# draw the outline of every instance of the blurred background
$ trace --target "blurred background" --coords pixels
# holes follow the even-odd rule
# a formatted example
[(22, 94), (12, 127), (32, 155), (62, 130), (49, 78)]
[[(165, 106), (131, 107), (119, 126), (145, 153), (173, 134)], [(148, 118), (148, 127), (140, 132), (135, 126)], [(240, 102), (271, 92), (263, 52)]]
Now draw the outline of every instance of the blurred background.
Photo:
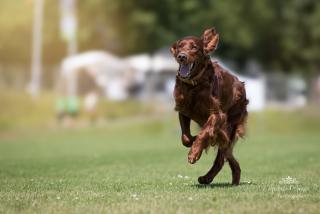
[(220, 43), (218, 49), (211, 58), (216, 58), (227, 68), (245, 82), (250, 103), (249, 108), (250, 112), (262, 112), (268, 109), (287, 111), (299, 109), (310, 109), (316, 113), (320, 103), (320, 2), (313, 0), (296, 0), (280, 1), (276, 0), (242, 1), (241, 4), (231, 0), (218, 1), (212, 0), (165, 0), (161, 1), (137, 0), (93, 0), (89, 1), (65, 0), (2, 0), (0, 4), (0, 125), (0, 131), (44, 125), (68, 127), (107, 123), (111, 120), (138, 117), (160, 116), (173, 113), (173, 104), (172, 94), (177, 66), (168, 49), (175, 40), (187, 35), (200, 36), (205, 29), (214, 26), (220, 34)]

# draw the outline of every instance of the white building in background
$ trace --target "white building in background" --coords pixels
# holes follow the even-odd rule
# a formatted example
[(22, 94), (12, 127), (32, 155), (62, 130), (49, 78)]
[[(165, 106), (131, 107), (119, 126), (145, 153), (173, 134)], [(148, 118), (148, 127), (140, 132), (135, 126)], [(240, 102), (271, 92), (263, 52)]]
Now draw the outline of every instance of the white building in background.
[(132, 69), (128, 63), (121, 59), (109, 53), (101, 51), (91, 51), (71, 56), (64, 59), (61, 64), (61, 68), (59, 78), (59, 89), (60, 93), (69, 96), (74, 96), (79, 94), (79, 88), (81, 87), (78, 80), (80, 76), (85, 74), (93, 79), (97, 87), (101, 89), (108, 98), (115, 100), (122, 100), (128, 97), (127, 91), (125, 89), (128, 83), (128, 78), (126, 78), (128, 72)]
[[(173, 98), (172, 93), (174, 88), (176, 72), (178, 68), (178, 64), (174, 59), (168, 49), (164, 49), (152, 55), (144, 54), (130, 56), (123, 59), (117, 57), (109, 53), (101, 51), (92, 51), (68, 57), (62, 61), (60, 75), (60, 92), (65, 95), (71, 96), (78, 95), (81, 85), (78, 85), (78, 78), (84, 73), (90, 76), (98, 87), (102, 90), (107, 98), (113, 100), (122, 100), (126, 99), (131, 95), (134, 88), (136, 93), (144, 100), (156, 99), (164, 101), (167, 101)], [(228, 68), (226, 69), (238, 76), (240, 80), (245, 82), (247, 92), (247, 96), (250, 101), (248, 107), (249, 111), (258, 111), (264, 109), (266, 104), (266, 82), (263, 77), (257, 77), (253, 78), (239, 75)], [(92, 94), (92, 91), (87, 92)]]
[(249, 101), (248, 107), (248, 111), (259, 111), (263, 110), (266, 106), (266, 83), (265, 78), (262, 77), (258, 78), (251, 78), (239, 75), (238, 74), (239, 79), (244, 82), (245, 82), (246, 94)]

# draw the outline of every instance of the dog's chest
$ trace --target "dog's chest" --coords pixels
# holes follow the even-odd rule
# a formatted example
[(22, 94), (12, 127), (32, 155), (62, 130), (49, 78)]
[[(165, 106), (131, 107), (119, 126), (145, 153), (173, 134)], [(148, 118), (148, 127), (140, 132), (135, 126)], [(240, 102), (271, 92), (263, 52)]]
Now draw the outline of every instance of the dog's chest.
[(174, 95), (175, 101), (176, 103), (175, 110), (183, 114), (196, 121), (202, 120), (206, 119), (209, 115), (210, 103), (210, 90), (209, 90), (205, 88), (198, 87), (200, 88), (194, 87), (184, 87), (178, 84), (177, 83), (175, 88)]

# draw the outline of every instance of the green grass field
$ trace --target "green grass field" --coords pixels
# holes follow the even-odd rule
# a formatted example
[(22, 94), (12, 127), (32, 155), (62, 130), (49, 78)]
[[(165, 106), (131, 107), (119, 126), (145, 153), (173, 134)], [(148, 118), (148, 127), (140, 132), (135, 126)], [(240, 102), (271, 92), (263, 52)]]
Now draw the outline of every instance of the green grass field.
[(177, 119), (167, 115), (160, 119), (136, 120), (119, 120), (109, 123), (104, 127), (95, 127), (63, 130), (59, 128), (29, 128), (4, 131), (0, 135), (0, 213), (320, 213), (320, 117), (301, 112), (288, 113), (278, 112), (266, 112), (262, 114), (251, 114), (249, 122), (249, 131), (247, 139), (239, 141), (236, 147), (236, 156), (242, 167), (242, 184), (237, 187), (230, 186), (231, 173), (227, 163), (212, 185), (203, 186), (197, 185), (197, 177), (205, 173), (211, 165), (215, 154), (214, 148), (204, 155), (196, 165), (188, 165), (187, 160), (188, 150), (181, 145)]

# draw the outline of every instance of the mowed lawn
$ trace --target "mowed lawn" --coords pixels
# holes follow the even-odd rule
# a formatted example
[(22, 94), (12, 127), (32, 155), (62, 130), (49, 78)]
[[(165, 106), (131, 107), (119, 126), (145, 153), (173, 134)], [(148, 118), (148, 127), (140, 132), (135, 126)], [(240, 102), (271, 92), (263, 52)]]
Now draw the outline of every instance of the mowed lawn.
[(187, 164), (187, 149), (180, 144), (180, 132), (177, 119), (171, 116), (164, 116), (160, 119), (121, 120), (109, 123), (103, 127), (95, 127), (71, 129), (64, 130), (60, 128), (30, 128), (7, 131), (0, 135), (0, 213), (320, 213), (320, 120), (319, 116), (309, 115), (303, 112), (290, 113), (278, 112), (267, 112), (250, 115), (248, 137), (238, 142), (235, 150), (242, 169), (242, 185), (235, 187), (231, 186), (231, 172), (227, 163), (211, 185), (203, 186), (197, 184), (197, 177), (205, 173), (211, 166), (216, 152), (213, 148), (208, 153), (204, 154), (199, 162), (194, 165)]

